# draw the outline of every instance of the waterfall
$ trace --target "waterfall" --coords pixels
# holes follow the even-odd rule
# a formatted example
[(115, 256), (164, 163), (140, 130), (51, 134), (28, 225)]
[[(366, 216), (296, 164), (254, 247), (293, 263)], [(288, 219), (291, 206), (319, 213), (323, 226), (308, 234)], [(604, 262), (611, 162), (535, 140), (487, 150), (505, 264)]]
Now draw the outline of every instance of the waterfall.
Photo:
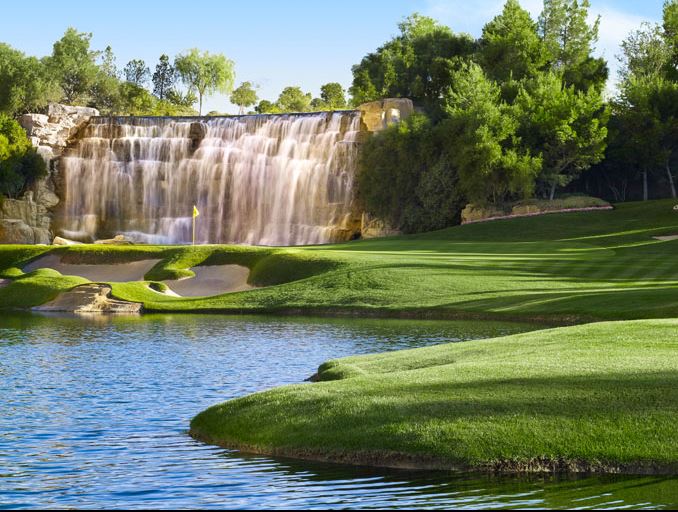
[(93, 118), (76, 143), (59, 163), (62, 187), (62, 209), (57, 222), (64, 237), (86, 239), (121, 233), (135, 241), (150, 243), (191, 243), (193, 204), (201, 213), (196, 220), (196, 241), (200, 243), (231, 243), (280, 246), (327, 243), (348, 238), (358, 138), (361, 124), (360, 112), (246, 116), (219, 118)]

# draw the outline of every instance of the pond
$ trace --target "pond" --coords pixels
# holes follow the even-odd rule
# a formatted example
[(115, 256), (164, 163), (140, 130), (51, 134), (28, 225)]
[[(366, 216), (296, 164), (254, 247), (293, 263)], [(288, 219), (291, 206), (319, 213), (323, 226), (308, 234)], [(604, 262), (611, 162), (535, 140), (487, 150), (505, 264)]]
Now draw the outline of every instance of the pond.
[(631, 507), (660, 508), (678, 505), (677, 479), (655, 477), (521, 478), (355, 468), (246, 455), (193, 441), (186, 433), (191, 418), (206, 407), (230, 398), (279, 385), (299, 382), (312, 374), (320, 363), (334, 357), (392, 350), (520, 332), (534, 328), (528, 325), (490, 322), (455, 322), (178, 315), (132, 317), (4, 315), (0, 320), (0, 508), (491, 508), (574, 508)]

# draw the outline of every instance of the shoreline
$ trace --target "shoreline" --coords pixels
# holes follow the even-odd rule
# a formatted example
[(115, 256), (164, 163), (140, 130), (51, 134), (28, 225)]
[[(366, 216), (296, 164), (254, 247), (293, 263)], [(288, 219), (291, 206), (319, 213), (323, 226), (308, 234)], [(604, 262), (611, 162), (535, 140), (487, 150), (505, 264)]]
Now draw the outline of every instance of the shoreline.
[(522, 461), (499, 460), (476, 465), (450, 462), (443, 459), (421, 455), (393, 452), (323, 452), (319, 450), (310, 450), (279, 448), (263, 449), (244, 444), (220, 441), (191, 428), (188, 432), (189, 436), (197, 441), (231, 450), (236, 450), (244, 454), (285, 458), (322, 463), (327, 463), (350, 466), (419, 471), (434, 471), (504, 475), (529, 474), (547, 474), (558, 475), (577, 474), (659, 476), (672, 476), (678, 474), (678, 463), (672, 464), (657, 463), (652, 461), (641, 461), (629, 463), (590, 461), (579, 459), (551, 459), (540, 457)]

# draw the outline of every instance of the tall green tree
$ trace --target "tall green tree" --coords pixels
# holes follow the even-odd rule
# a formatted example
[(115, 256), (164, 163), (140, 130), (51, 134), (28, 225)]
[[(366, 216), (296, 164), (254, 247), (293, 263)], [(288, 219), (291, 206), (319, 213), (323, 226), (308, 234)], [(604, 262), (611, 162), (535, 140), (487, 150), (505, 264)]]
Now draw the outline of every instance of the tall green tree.
[(537, 23), (532, 19), (528, 11), (522, 8), (517, 0), (507, 0), (501, 13), (484, 26), (479, 45), (479, 61), (489, 78), (501, 83), (513, 80), (518, 81), (524, 78), (534, 76), (544, 64), (545, 54), (544, 47), (538, 33)]
[(446, 96), (446, 111), (450, 119), (446, 122), (457, 141), (456, 156), (460, 188), (469, 200), (476, 203), (497, 203), (514, 198), (530, 197), (534, 189), (535, 177), (541, 169), (541, 157), (532, 155), (521, 146), (517, 134), (519, 122), (514, 108), (502, 101), (500, 87), (486, 77), (479, 65), (472, 63), (457, 71), (453, 78), (453, 87)]
[(113, 78), (119, 78), (119, 73), (117, 67), (116, 58), (111, 46), (107, 46), (105, 50), (102, 53), (100, 57), (101, 62), (99, 66), (101, 72)]
[(449, 29), (431, 18), (414, 14), (399, 24), (400, 34), (373, 52), (364, 57), (360, 63), (353, 67), (353, 83), (350, 89), (354, 105), (387, 97), (406, 97), (426, 107), (432, 112), (439, 112), (442, 92), (449, 86), (452, 75), (462, 62), (469, 60), (475, 49), (475, 40), (466, 34), (455, 34)]
[(664, 4), (663, 15), (663, 22), (664, 40), (669, 49), (671, 57), (667, 69), (668, 77), (673, 80), (678, 80), (678, 0), (666, 0)]
[(300, 87), (296, 86), (288, 86), (283, 89), (278, 98), (276, 105), (281, 112), (308, 112), (311, 108), (312, 95), (309, 93), (304, 93)]
[(338, 82), (330, 82), (332, 83), (327, 83), (321, 86), (320, 91), (320, 98), (324, 107), (330, 110), (343, 109), (347, 107), (346, 97), (344, 88)]
[(239, 107), (239, 113), (240, 115), (244, 114), (246, 108), (256, 104), (258, 100), (258, 96), (256, 90), (256, 86), (251, 82), (248, 81), (244, 82), (231, 93), (230, 102)]
[(54, 43), (52, 55), (45, 59), (49, 72), (56, 80), (62, 91), (62, 101), (68, 104), (84, 104), (88, 102), (92, 87), (96, 80), (99, 71), (96, 61), (98, 53), (90, 49), (91, 33), (81, 33), (73, 28), (68, 28), (63, 37), (58, 41)]
[(29, 57), (5, 44), (0, 42), (0, 112), (13, 116), (31, 111), (35, 112), (43, 110), (50, 101), (58, 100), (60, 93), (54, 82), (50, 80), (46, 69), (38, 59)]
[(550, 72), (540, 75), (522, 87), (515, 102), (521, 125), (518, 132), (523, 142), (533, 154), (542, 154), (542, 168), (537, 180), (538, 189), (553, 199), (557, 188), (565, 186), (578, 177), (580, 173), (588, 169), (603, 158), (606, 145), (608, 112), (604, 106), (601, 92), (594, 88), (583, 91), (576, 90), (574, 86), (564, 85), (560, 77), (554, 73)]
[(166, 54), (162, 54), (152, 76), (153, 88), (154, 94), (161, 100), (166, 99), (168, 92), (174, 87), (176, 80), (176, 71), (169, 58)]
[(565, 81), (568, 85), (573, 85), (580, 90), (584, 90), (590, 87), (603, 88), (608, 76), (608, 68), (604, 59), (592, 57), (599, 35), (600, 16), (590, 25), (588, 19), (590, 0), (544, 0), (544, 8), (539, 20), (539, 28), (546, 52), (546, 57), (552, 71), (562, 74)]
[(133, 59), (126, 64), (124, 71), (125, 80), (140, 87), (144, 87), (150, 78), (150, 70), (146, 64), (142, 59)]
[(199, 114), (202, 115), (203, 100), (207, 96), (219, 92), (227, 95), (232, 91), (235, 77), (233, 62), (221, 54), (211, 54), (207, 52), (201, 52), (195, 48), (175, 58), (175, 67), (184, 84), (191, 90), (197, 92), (199, 104)]

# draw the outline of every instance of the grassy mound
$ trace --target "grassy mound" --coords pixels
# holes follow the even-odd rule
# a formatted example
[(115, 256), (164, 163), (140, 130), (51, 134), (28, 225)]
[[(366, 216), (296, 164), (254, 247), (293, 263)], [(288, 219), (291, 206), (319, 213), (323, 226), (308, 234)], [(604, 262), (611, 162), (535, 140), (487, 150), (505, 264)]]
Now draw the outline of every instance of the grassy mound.
[(648, 321), (611, 322), (533, 332), (513, 336), (331, 361), (321, 366), (318, 376), (324, 382), (278, 388), (214, 406), (198, 415), (191, 423), (191, 435), (208, 442), (255, 452), (348, 463), (401, 467), (522, 471), (595, 471), (641, 473), (678, 473), (678, 357), (678, 320), (652, 320)]

